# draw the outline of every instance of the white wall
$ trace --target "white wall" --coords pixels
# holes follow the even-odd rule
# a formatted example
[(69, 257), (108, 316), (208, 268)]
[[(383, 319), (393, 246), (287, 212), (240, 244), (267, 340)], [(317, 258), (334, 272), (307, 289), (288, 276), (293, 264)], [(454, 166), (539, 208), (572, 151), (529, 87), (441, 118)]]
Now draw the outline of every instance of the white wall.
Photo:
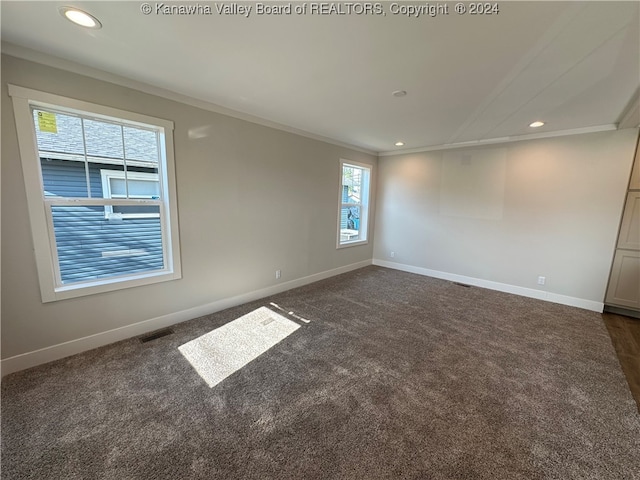
[[(603, 302), (633, 158), (637, 129), (622, 130), (501, 144), (484, 147), (438, 151), (383, 157), (379, 158), (376, 226), (374, 237), (374, 263), (395, 262), (393, 266), (453, 278), (457, 275), (481, 280), (478, 284), (554, 300), (569, 300), (569, 304), (590, 305)], [(546, 276), (546, 286), (537, 285), (537, 276)]]
[[(372, 244), (336, 250), (336, 220), (338, 212), (340, 158), (377, 165), (375, 156), (240, 120), (75, 74), (7, 56), (2, 57), (2, 359), (8, 358), (159, 317), (170, 323), (175, 312), (204, 313), (197, 309), (225, 299), (247, 299), (250, 292), (295, 284), (295, 280), (364, 262), (372, 259)], [(170, 120), (175, 123), (175, 154), (183, 279), (115, 292), (43, 304), (40, 297), (12, 106), (6, 90), (9, 83)], [(118, 338), (118, 334), (99, 338), (87, 347)], [(275, 269), (282, 269), (282, 280), (274, 280)], [(45, 353), (40, 359), (49, 359), (55, 352)], [(56, 350), (72, 354), (74, 348)], [(158, 323), (140, 329), (157, 328)]]

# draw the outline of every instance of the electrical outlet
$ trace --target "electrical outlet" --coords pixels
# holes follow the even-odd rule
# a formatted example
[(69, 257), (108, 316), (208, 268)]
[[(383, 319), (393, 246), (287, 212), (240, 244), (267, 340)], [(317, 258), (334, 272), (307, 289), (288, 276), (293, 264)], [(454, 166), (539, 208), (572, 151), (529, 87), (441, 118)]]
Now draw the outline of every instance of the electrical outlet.
[(393, 251), (390, 252), (390, 257), (393, 258), (395, 257), (395, 252)]
[(280, 279), (281, 277), (281, 270), (276, 270), (275, 273), (275, 277), (276, 279)]
[(547, 278), (543, 276), (539, 276), (537, 280), (538, 285), (545, 285), (546, 279)]

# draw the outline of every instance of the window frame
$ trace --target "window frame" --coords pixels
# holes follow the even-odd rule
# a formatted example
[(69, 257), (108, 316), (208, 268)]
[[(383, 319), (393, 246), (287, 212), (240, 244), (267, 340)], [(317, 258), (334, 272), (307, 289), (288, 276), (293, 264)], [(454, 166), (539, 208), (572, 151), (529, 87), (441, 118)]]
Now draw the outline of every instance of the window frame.
[[(29, 216), (42, 302), (49, 302), (129, 288), (182, 278), (181, 270), (173, 134), (174, 124), (170, 121), (10, 84), (7, 89), (12, 100), (25, 187)], [(159, 139), (158, 175), (162, 194), (159, 202), (163, 245), (164, 269), (69, 284), (61, 284), (58, 258), (50, 204), (44, 193), (41, 166), (32, 111), (32, 106), (55, 111), (67, 111), (87, 117), (108, 121), (116, 120), (137, 127), (157, 130)], [(81, 198), (55, 199), (56, 205), (104, 205), (104, 199), (97, 198)], [(130, 203), (117, 200), (109, 200), (112, 205)]]
[[(369, 226), (371, 195), (371, 183), (373, 176), (373, 166), (369, 164), (342, 159), (340, 159), (339, 178), (338, 201), (337, 232), (336, 248), (339, 249), (368, 244), (369, 242)], [(346, 203), (342, 202), (343, 194), (343, 178), (345, 165), (346, 166), (362, 169), (364, 171), (363, 182), (365, 177), (369, 184), (361, 187), (366, 191), (362, 193), (362, 198), (360, 203), (354, 203), (350, 202)], [(351, 241), (341, 241), (341, 221), (342, 209), (346, 206), (358, 206), (360, 209), (360, 238), (364, 234), (364, 238)]]

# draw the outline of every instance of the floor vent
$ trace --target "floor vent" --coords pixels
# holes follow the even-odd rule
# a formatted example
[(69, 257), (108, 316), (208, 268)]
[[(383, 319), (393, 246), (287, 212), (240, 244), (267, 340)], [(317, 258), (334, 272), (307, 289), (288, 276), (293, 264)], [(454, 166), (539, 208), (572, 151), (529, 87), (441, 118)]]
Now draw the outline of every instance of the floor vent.
[(171, 328), (167, 328), (159, 330), (142, 336), (138, 337), (141, 343), (146, 343), (150, 341), (155, 340), (159, 338), (173, 334), (174, 330)]
[(470, 285), (457, 282), (451, 282), (455, 285), (467, 288), (469, 288), (472, 286)]

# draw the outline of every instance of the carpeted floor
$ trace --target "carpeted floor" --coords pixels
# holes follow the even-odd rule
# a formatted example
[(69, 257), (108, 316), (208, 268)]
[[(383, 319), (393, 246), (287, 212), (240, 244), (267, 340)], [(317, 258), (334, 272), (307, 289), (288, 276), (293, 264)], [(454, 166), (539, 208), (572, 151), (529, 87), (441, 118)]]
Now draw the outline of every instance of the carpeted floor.
[[(2, 479), (52, 479), (456, 479), (640, 479), (640, 419), (600, 314), (372, 266), (265, 299), (175, 326), (175, 334), (142, 344), (135, 338), (5, 377), (2, 384)], [(179, 346), (272, 301), (310, 321), (255, 360), (211, 389), (178, 351)]]

